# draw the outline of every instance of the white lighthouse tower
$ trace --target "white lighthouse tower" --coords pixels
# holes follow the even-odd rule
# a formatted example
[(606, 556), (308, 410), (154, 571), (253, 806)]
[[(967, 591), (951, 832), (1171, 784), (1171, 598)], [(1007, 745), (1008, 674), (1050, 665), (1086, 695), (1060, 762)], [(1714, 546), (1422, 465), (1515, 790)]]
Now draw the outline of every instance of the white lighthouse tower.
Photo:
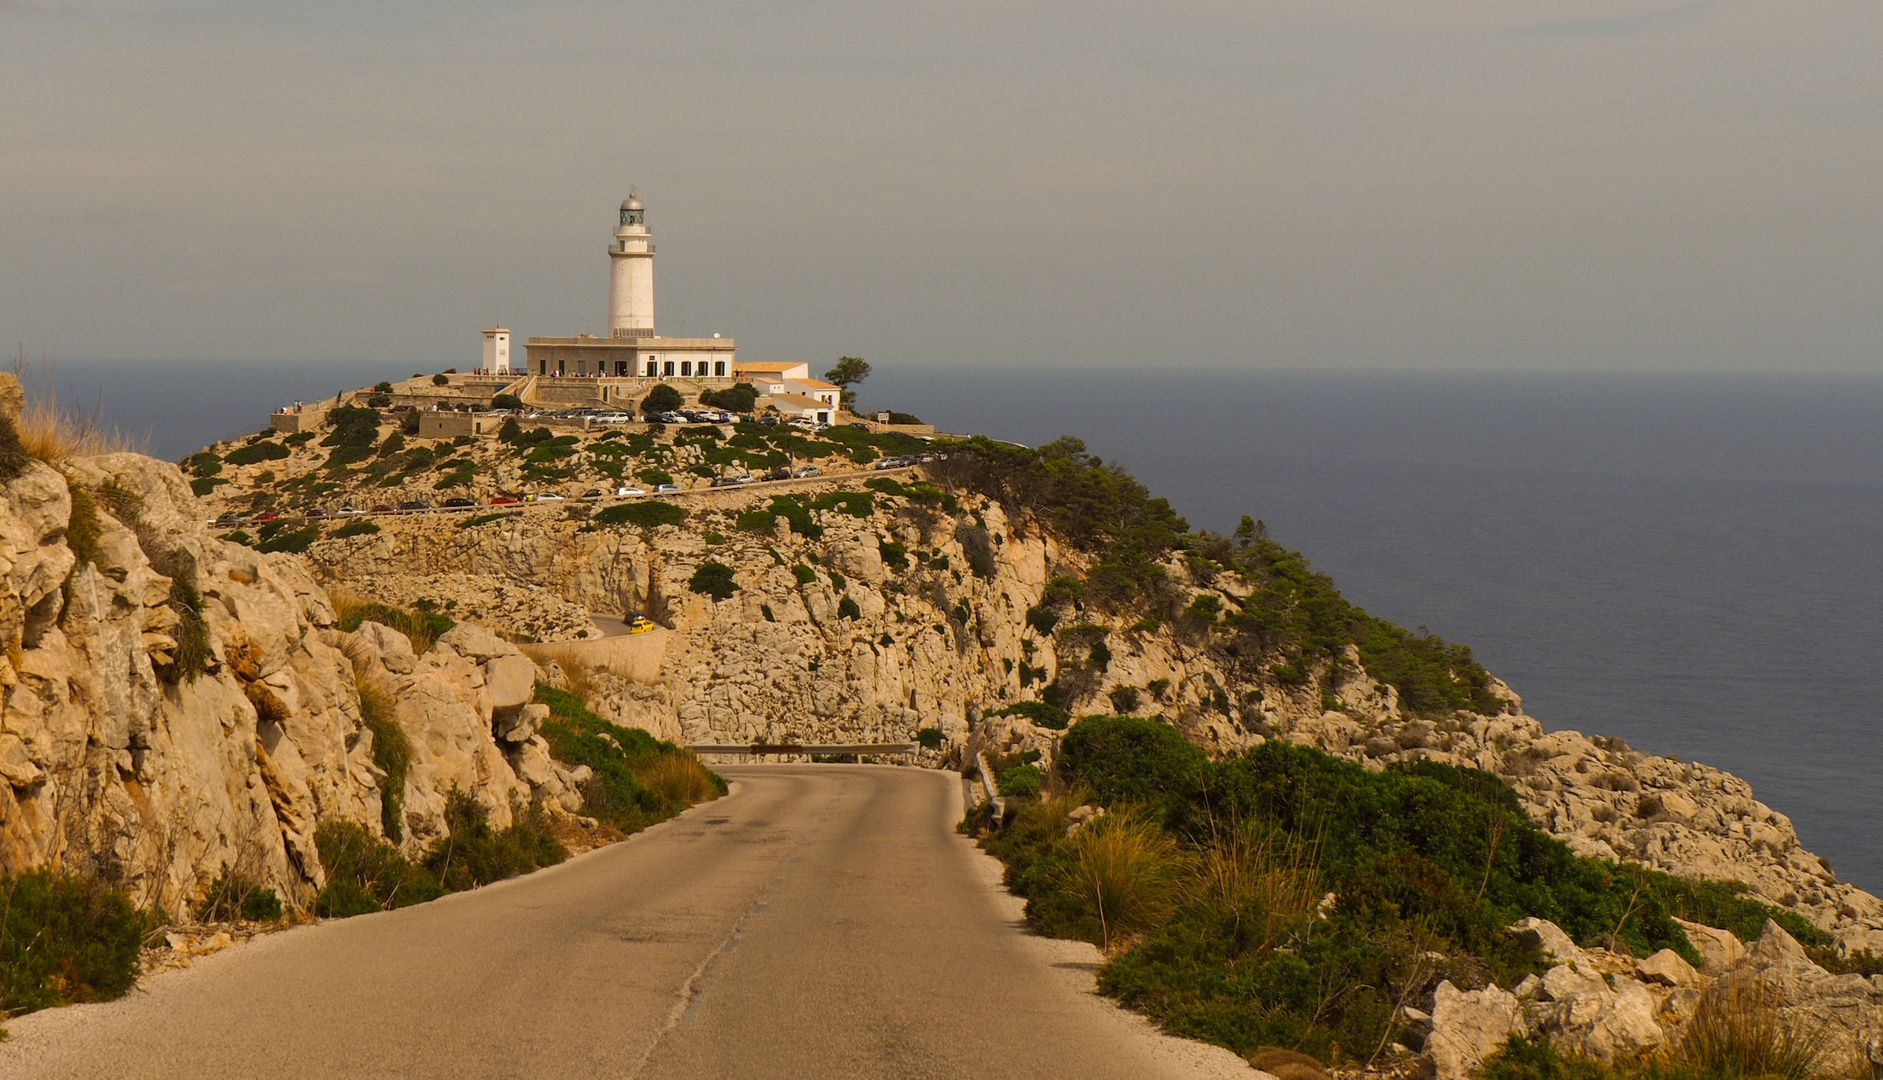
[(620, 205), (620, 223), (614, 234), (615, 240), (609, 251), (611, 258), (611, 281), (609, 319), (610, 336), (616, 338), (641, 338), (654, 336), (653, 247), (643, 205), (632, 193)]

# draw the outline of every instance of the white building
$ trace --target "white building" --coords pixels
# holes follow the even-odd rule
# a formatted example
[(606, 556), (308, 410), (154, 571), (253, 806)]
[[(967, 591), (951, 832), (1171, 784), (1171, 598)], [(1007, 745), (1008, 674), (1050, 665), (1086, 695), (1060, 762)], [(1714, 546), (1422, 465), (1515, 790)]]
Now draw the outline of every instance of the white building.
[(645, 219), (645, 207), (632, 193), (620, 206), (620, 223), (614, 234), (616, 240), (609, 250), (611, 261), (611, 281), (609, 319), (610, 338), (633, 338), (648, 337), (654, 334), (654, 306), (653, 261), (655, 250)]
[(511, 372), (510, 357), (510, 331), (504, 327), (483, 329), (483, 357), (481, 370), (487, 373), (498, 374), (507, 374)]

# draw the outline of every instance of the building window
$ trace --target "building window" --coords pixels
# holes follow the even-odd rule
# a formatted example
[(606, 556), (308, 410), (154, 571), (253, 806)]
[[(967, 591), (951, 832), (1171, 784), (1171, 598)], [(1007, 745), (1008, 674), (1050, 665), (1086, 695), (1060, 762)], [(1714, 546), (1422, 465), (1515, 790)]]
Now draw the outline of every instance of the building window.
[(675, 372), (675, 362), (671, 361), (667, 361), (663, 363), (663, 375), (668, 376), (672, 376)]
[(716, 377), (725, 377), (727, 365), (725, 361), (716, 361), (714, 365), (715, 370), (714, 373)]
[(650, 359), (646, 364), (646, 369), (645, 373), (647, 377), (653, 377), (657, 375), (657, 363)]
[(683, 376), (691, 376), (692, 372), (692, 362), (684, 360), (680, 362), (680, 374)]

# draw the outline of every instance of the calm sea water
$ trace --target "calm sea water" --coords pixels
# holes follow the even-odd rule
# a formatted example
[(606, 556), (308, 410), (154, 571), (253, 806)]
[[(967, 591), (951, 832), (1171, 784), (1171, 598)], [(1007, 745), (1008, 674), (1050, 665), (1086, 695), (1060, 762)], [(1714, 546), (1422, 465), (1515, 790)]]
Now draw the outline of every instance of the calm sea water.
[[(1670, 377), (916, 372), (884, 364), (864, 387), (864, 405), (912, 411), (945, 428), (1037, 443), (1068, 432), (1131, 469), (1197, 526), (1227, 531), (1246, 512), (1333, 575), (1348, 597), (1377, 614), (1468, 643), (1548, 727), (1621, 736), (1638, 748), (1711, 763), (1750, 779), (1763, 801), (1792, 816), (1808, 846), (1831, 859), (1842, 876), (1883, 892), (1883, 618), (1883, 378), (1691, 376)], [(261, 428), (269, 406), (411, 373), (401, 364), (66, 363), (56, 373), (63, 393), (129, 429), (148, 432), (152, 453), (175, 460), (211, 440)]]

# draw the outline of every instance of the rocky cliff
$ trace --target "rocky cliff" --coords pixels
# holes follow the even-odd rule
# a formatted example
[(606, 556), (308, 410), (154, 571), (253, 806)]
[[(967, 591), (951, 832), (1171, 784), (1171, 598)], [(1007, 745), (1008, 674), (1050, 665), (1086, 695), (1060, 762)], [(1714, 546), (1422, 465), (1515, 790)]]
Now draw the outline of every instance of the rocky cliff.
[[(324, 882), (312, 835), (321, 821), (346, 818), (382, 834), (384, 773), (374, 765), (373, 734), (362, 712), (360, 686), (382, 686), (414, 748), (401, 830), (410, 848), (442, 829), (443, 794), (455, 785), (478, 795), (502, 823), (516, 800), (544, 797), (561, 804), (580, 779), (550, 762), (532, 728), (513, 720), (526, 711), (537, 671), (513, 646), (474, 626), (460, 627), (419, 657), (402, 636), (368, 623), (357, 635), (339, 631), (326, 593), (299, 556), (266, 554), (212, 537), (179, 470), (136, 454), (19, 462), (0, 509), (0, 871), (47, 865), (94, 874), (160, 910), (181, 911), (227, 866), (303, 901)], [(0, 376), (0, 411), (9, 426), (18, 415), (18, 383)], [(494, 735), (510, 717), (508, 740)]]

